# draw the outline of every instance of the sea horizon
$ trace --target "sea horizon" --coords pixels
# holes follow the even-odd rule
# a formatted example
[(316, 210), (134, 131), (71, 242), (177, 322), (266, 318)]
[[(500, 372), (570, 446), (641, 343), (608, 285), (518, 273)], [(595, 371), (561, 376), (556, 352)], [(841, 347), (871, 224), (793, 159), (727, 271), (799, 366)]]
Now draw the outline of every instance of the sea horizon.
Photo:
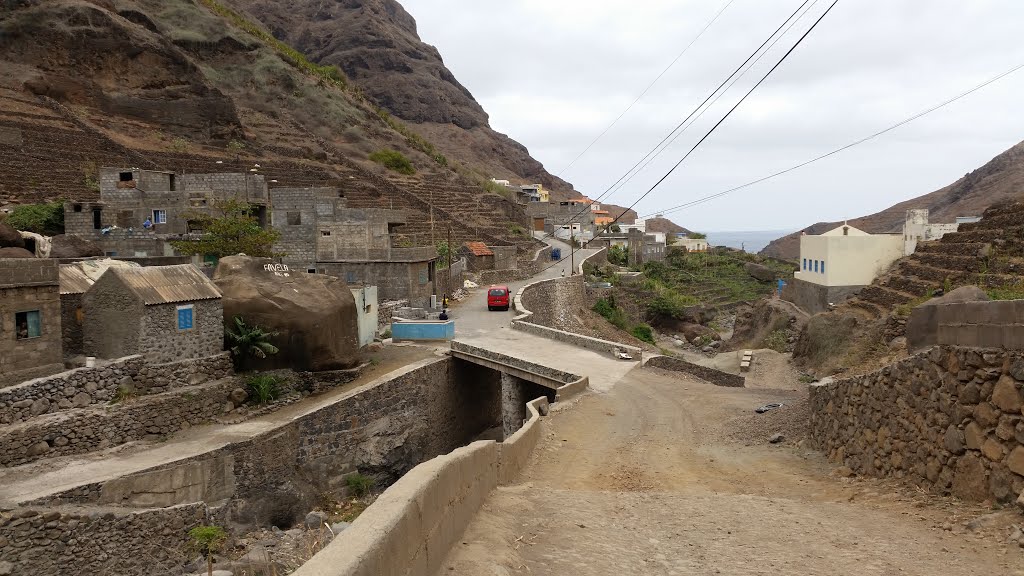
[(706, 232), (710, 246), (724, 246), (752, 253), (760, 252), (772, 241), (787, 235), (792, 234), (795, 230), (782, 229), (782, 230), (746, 231), (714, 231)]

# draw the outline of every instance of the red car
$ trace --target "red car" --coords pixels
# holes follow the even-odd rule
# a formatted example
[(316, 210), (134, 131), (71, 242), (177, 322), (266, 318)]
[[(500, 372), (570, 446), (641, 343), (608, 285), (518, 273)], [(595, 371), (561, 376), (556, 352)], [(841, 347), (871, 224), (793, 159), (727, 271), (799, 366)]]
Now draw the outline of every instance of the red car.
[(510, 304), (510, 292), (508, 286), (493, 285), (488, 288), (487, 298), (488, 310), (492, 311), (496, 309), (509, 310)]

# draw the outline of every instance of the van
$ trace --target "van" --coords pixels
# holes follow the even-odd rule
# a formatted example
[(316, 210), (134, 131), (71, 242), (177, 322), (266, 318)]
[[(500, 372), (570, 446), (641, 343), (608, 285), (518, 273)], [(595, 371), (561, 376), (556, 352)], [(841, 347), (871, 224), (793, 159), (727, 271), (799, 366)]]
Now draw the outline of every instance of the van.
[(487, 299), (488, 310), (492, 311), (497, 309), (509, 311), (510, 303), (510, 294), (508, 286), (493, 285), (488, 288)]

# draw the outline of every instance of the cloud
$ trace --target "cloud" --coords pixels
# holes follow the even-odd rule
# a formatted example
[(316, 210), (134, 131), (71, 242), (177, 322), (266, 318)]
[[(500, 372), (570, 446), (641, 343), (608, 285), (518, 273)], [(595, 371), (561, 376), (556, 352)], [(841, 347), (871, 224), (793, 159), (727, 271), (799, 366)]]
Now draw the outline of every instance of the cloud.
[[(637, 207), (643, 214), (735, 186), (798, 163), (890, 125), (1024, 61), (1024, 43), (1019, 42), (1019, 22), (1024, 21), (1024, 4), (1016, 0), (843, 0), (795, 52), (679, 170)], [(667, 65), (725, 4), (724, 0), (636, 0), (628, 4), (577, 0), (510, 0), (502, 3), (465, 0), (404, 0), (403, 5), (417, 18), (421, 38), (440, 49), (450, 69), (490, 113), (492, 126), (525, 144), (553, 173), (565, 168)], [(706, 230), (778, 229), (866, 214), (946, 185), (1024, 138), (1024, 115), (1019, 114), (1018, 94), (1024, 92), (1023, 70), (924, 119), (819, 164), (678, 214), (679, 224)], [(716, 22), (629, 114), (563, 176), (585, 193), (596, 197), (633, 165), (719, 83), (799, 5), (802, 0), (735, 0)], [(820, 0), (794, 29), (666, 153), (608, 201), (621, 205), (638, 197), (705, 133), (775, 62), (829, 2)]]

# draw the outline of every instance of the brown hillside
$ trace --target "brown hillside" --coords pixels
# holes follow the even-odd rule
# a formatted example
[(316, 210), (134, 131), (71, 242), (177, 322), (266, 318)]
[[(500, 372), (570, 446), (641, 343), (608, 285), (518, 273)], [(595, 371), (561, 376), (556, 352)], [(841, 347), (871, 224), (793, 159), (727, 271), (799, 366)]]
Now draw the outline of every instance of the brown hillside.
[[(1016, 199), (1024, 195), (1024, 141), (997, 156), (980, 168), (969, 173), (952, 184), (929, 194), (900, 203), (880, 212), (850, 221), (850, 224), (871, 233), (893, 233), (901, 230), (907, 210), (927, 208), (931, 212), (930, 217), (933, 222), (952, 222), (958, 216), (977, 216), (993, 205), (1002, 201)], [(799, 256), (799, 243), (800, 231), (773, 241), (760, 254), (795, 261)], [(840, 222), (818, 223), (804, 229), (809, 234), (819, 234), (837, 226)]]

